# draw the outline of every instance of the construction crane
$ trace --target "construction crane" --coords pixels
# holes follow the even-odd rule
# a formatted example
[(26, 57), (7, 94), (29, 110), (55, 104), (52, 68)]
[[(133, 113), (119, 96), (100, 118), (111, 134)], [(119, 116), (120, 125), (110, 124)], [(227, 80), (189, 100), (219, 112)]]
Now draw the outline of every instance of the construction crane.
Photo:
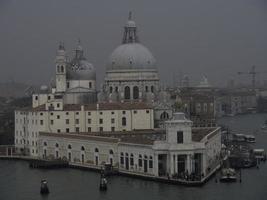
[(267, 71), (256, 71), (256, 66), (253, 65), (251, 68), (251, 70), (247, 72), (238, 72), (238, 75), (244, 75), (242, 74), (247, 75), (251, 75), (251, 80), (252, 88), (255, 89), (256, 77), (257, 74), (267, 73)]

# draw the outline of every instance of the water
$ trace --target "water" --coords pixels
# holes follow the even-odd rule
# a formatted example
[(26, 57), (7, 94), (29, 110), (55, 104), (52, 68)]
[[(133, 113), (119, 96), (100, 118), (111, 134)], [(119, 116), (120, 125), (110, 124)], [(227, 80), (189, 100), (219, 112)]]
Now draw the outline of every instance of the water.
[[(104, 192), (100, 192), (98, 188), (99, 180), (99, 174), (94, 172), (71, 169), (45, 170), (29, 169), (27, 162), (21, 161), (8, 161), (0, 160), (0, 200), (71, 200), (98, 199), (137, 200), (147, 199), (160, 200), (171, 199), (191, 200), (195, 199), (202, 200), (234, 200), (238, 199), (247, 200), (265, 200), (267, 197), (267, 163), (260, 166), (260, 169), (251, 169), (243, 170), (242, 175), (243, 179), (242, 183), (233, 183), (229, 184), (216, 183), (212, 178), (206, 185), (197, 188), (171, 185), (125, 177), (113, 177), (109, 179), (108, 191)], [(267, 147), (267, 133), (256, 132), (267, 117), (267, 115), (254, 114), (256, 115), (244, 115), (231, 118), (220, 119), (220, 123), (227, 124), (233, 129), (237, 129), (246, 133), (251, 133), (255, 134), (257, 141), (256, 147)], [(46, 198), (39, 195), (40, 179), (47, 178), (51, 193)]]

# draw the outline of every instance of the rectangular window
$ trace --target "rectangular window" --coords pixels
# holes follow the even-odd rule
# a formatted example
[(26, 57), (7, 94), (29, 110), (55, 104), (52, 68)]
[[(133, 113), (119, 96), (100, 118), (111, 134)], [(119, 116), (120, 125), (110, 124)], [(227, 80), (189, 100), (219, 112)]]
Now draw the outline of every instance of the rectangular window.
[(66, 115), (69, 115), (68, 111), (67, 113), (66, 111)]
[(43, 120), (40, 120), (40, 125), (43, 125)]
[(115, 127), (111, 127), (111, 131), (114, 132), (115, 131)]
[(69, 124), (69, 119), (64, 120), (66, 121), (66, 124)]
[(91, 124), (91, 119), (88, 119), (88, 124)]
[(53, 112), (51, 112), (50, 115), (53, 116)]
[(179, 144), (183, 143), (183, 131), (177, 131), (177, 143)]
[(92, 82), (89, 82), (89, 88), (92, 88)]
[(66, 128), (66, 133), (69, 133), (69, 128)]
[(44, 113), (40, 113), (41, 117), (43, 114)]
[(52, 120), (50, 120), (50, 124), (53, 125), (54, 123), (54, 121)]
[(123, 114), (126, 114), (126, 111), (122, 111)]
[(112, 125), (114, 122), (115, 124), (115, 119), (113, 117), (111, 120)]
[(103, 132), (103, 127), (99, 127), (99, 131), (102, 132)]
[(57, 108), (61, 107), (60, 106), (59, 102), (58, 104), (57, 102)]
[(112, 110), (111, 114), (113, 115), (114, 113)]
[(137, 110), (134, 110), (134, 114), (137, 114)]
[(91, 132), (91, 127), (88, 127), (88, 132)]
[(57, 119), (60, 119), (60, 115), (57, 115)]
[(76, 112), (76, 115), (79, 115), (79, 112)]
[(100, 112), (100, 115), (104, 114), (102, 113), (104, 112)]
[(88, 112), (89, 117), (91, 114), (91, 112)]
[(99, 119), (99, 124), (103, 124), (103, 119)]
[(79, 119), (75, 119), (75, 123), (78, 124), (79, 124)]
[(76, 133), (79, 133), (79, 127), (76, 127), (75, 129)]

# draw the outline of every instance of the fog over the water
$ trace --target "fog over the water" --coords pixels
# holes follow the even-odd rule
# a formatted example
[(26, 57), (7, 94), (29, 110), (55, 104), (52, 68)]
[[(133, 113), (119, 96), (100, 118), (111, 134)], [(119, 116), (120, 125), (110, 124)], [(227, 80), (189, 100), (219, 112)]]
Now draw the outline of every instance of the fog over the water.
[[(67, 51), (72, 52), (80, 37), (87, 59), (97, 68), (97, 78), (98, 84), (102, 83), (105, 70), (105, 65), (112, 50), (121, 43), (123, 27), (127, 19), (128, 11), (133, 11), (133, 15), (138, 27), (139, 38), (144, 45), (148, 47), (156, 58), (161, 80), (166, 83), (172, 84), (174, 75), (187, 74), (196, 84), (205, 73), (212, 85), (220, 85), (230, 78), (237, 78), (236, 71), (248, 71), (252, 65), (256, 65), (259, 71), (267, 71), (267, 0), (142, 0), (28, 0), (0, 0), (0, 82), (10, 80), (37, 84), (48, 83), (55, 72), (54, 62), (56, 51), (59, 41), (64, 41)], [(267, 75), (261, 75), (262, 80), (267, 79)]]

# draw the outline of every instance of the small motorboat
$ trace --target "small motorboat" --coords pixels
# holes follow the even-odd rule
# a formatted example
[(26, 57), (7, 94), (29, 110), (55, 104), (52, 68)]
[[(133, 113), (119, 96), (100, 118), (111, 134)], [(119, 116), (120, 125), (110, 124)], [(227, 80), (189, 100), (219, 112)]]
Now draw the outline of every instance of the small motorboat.
[(102, 191), (106, 191), (107, 189), (107, 181), (106, 177), (102, 174), (101, 175), (100, 184), (99, 189)]
[(245, 136), (245, 141), (248, 143), (255, 143), (256, 141), (255, 136), (251, 135), (245, 135), (244, 138)]
[(261, 129), (263, 130), (267, 130), (267, 119), (262, 126)]
[(47, 181), (43, 179), (44, 180), (41, 180), (40, 194), (45, 195), (45, 194), (49, 194), (49, 190)]
[(223, 168), (221, 171), (220, 182), (236, 182), (237, 180), (236, 171), (234, 169), (230, 168)]

